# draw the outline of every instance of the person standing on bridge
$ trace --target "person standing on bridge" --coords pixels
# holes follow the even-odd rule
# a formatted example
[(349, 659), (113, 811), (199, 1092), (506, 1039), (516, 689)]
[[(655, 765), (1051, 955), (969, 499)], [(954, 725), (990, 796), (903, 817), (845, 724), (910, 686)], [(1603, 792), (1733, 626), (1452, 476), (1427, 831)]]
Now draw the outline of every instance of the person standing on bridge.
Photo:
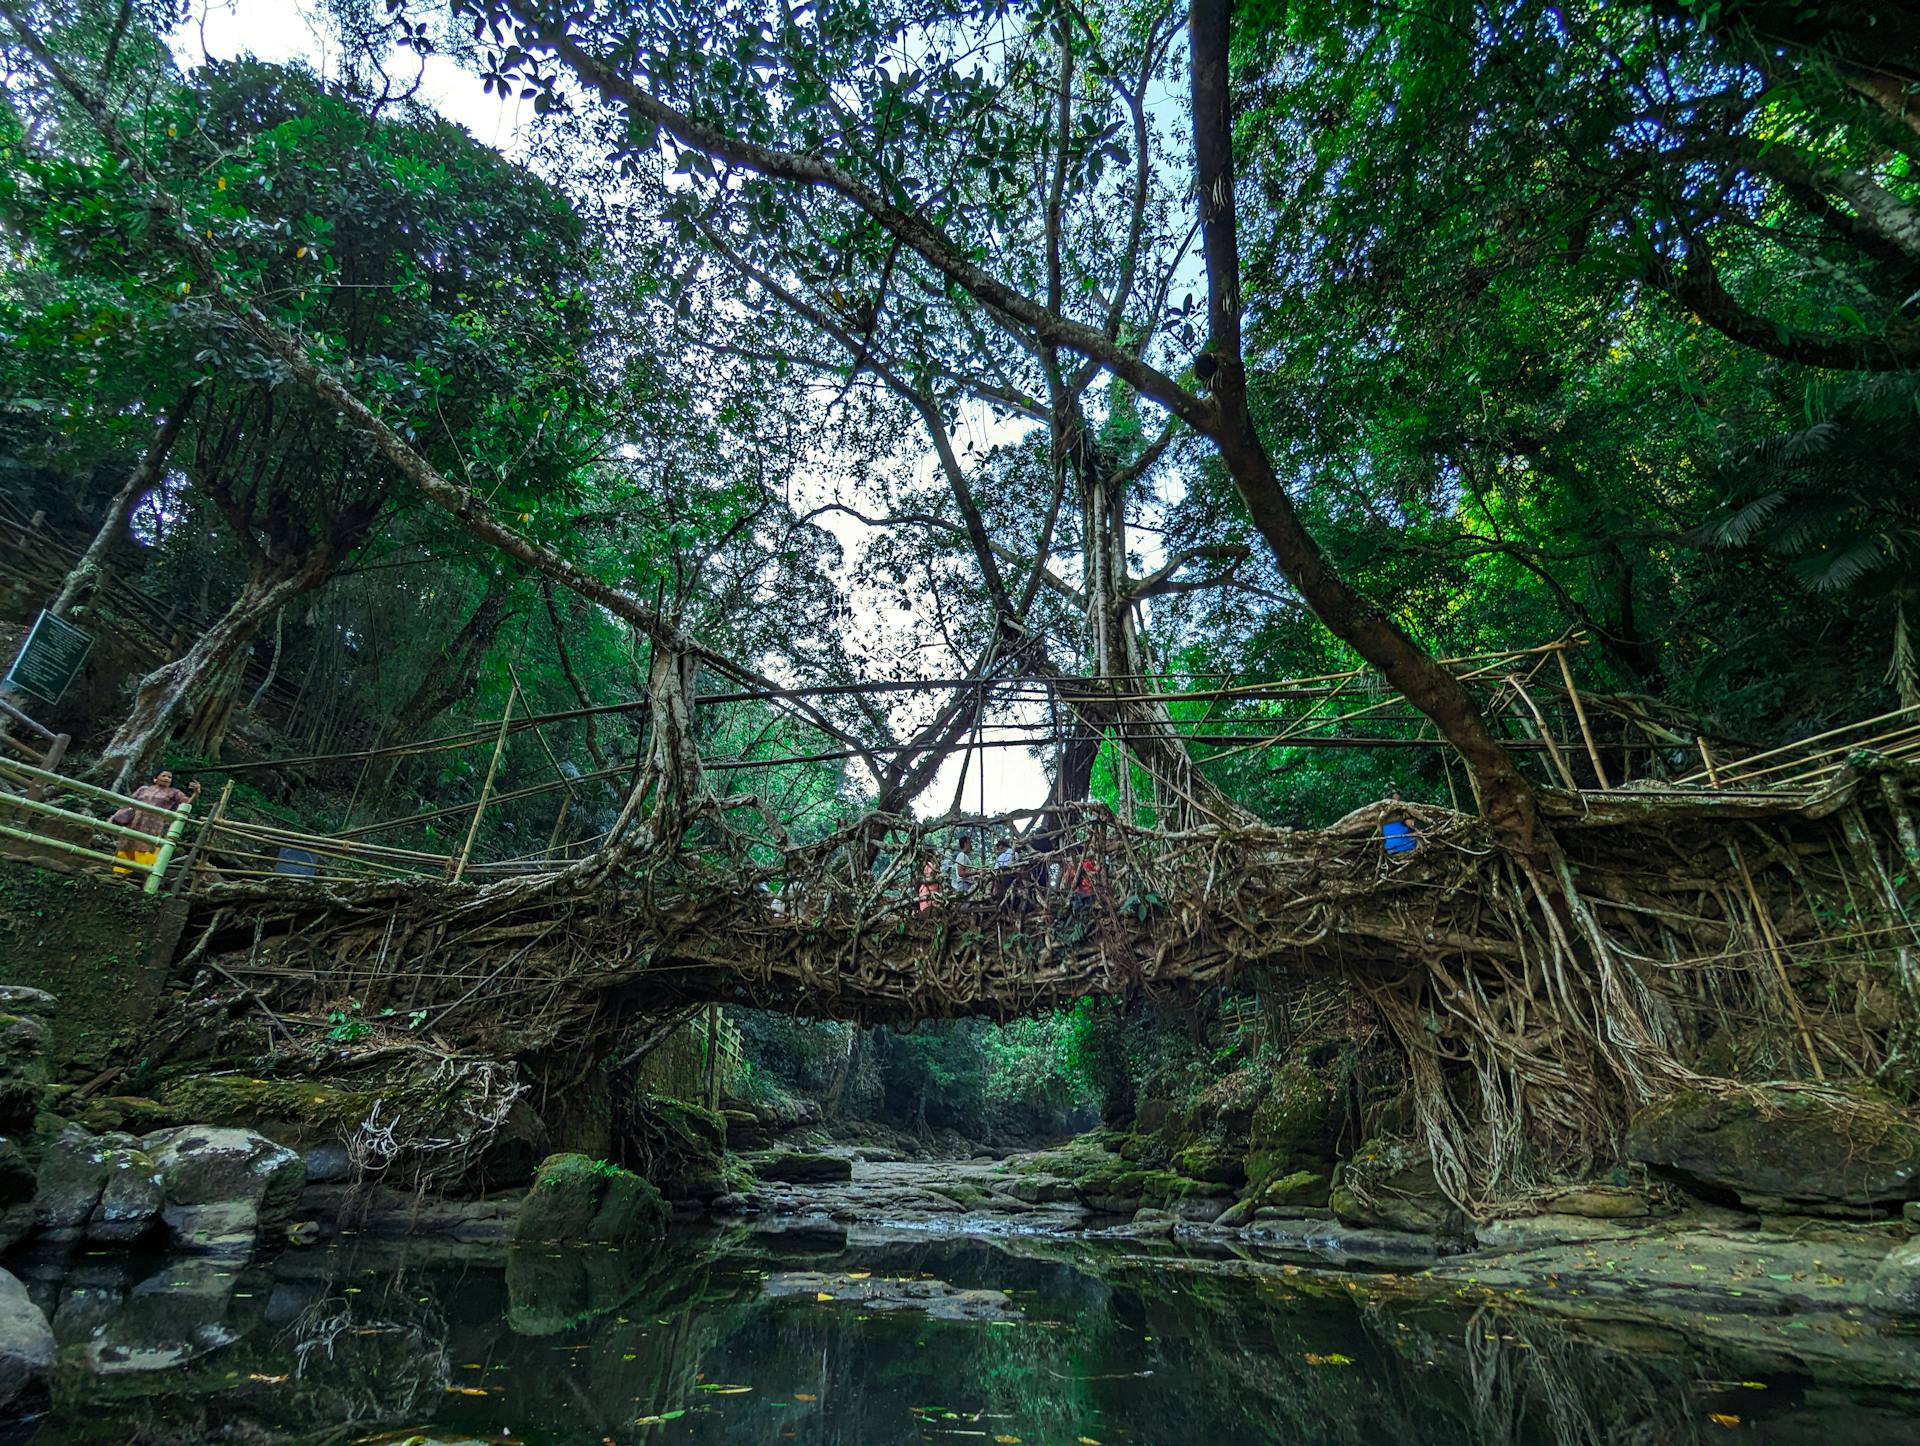
[(919, 851), (918, 883), (917, 887), (918, 911), (923, 913), (933, 910), (937, 901), (940, 887), (938, 862), (934, 850), (923, 846)]
[[(175, 788), (171, 770), (162, 770), (150, 783), (135, 790), (131, 796), (137, 804), (150, 805), (152, 809), (176, 810), (198, 798), (202, 785), (195, 779), (186, 791)], [(130, 806), (119, 810), (111, 816), (110, 823), (132, 828), (157, 840), (166, 834), (170, 821), (164, 814)], [(150, 870), (157, 857), (158, 845), (144, 846), (138, 841), (122, 836), (116, 849), (117, 858)], [(129, 873), (130, 869), (116, 866), (116, 873)]]
[(958, 836), (956, 851), (952, 860), (951, 885), (955, 894), (963, 897), (971, 894), (975, 886), (975, 879), (978, 871), (971, 849), (971, 834), (963, 833)]

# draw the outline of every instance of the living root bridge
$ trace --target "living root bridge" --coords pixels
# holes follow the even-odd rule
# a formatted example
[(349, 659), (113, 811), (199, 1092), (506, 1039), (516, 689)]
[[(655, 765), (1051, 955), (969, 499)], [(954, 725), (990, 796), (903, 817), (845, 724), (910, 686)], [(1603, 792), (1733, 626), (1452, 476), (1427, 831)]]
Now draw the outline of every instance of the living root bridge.
[(1552, 1124), (1581, 1137), (1664, 1082), (1712, 1072), (1697, 1063), (1716, 1040), (1743, 1076), (1856, 1077), (1911, 1069), (1920, 992), (1912, 909), (1913, 768), (1847, 772), (1817, 797), (1678, 795), (1547, 796), (1562, 856), (1554, 873), (1505, 852), (1482, 823), (1441, 809), (1410, 808), (1425, 842), (1397, 861), (1378, 842), (1379, 804), (1322, 831), (1208, 828), (1172, 835), (1096, 821), (1062, 854), (1067, 867), (1090, 852), (1105, 860), (1100, 886), (1084, 906), (1030, 878), (995, 896), (923, 901), (902, 868), (874, 873), (794, 850), (781, 913), (736, 873), (684, 856), (653, 865), (641, 883), (589, 885), (566, 873), (476, 886), (417, 881), (335, 887), (292, 879), (212, 886), (196, 896), (182, 945), (184, 973), (203, 965), (248, 986), (276, 1017), (316, 1020), (357, 1000), (361, 1016), (492, 1055), (601, 1052), (631, 1019), (713, 1000), (862, 1022), (1026, 1013), (1090, 995), (1131, 995), (1226, 982), (1248, 965), (1349, 977), (1367, 991), (1404, 1043), (1436, 1110), (1467, 1111), (1464, 1081), (1495, 1090), (1500, 1147)]

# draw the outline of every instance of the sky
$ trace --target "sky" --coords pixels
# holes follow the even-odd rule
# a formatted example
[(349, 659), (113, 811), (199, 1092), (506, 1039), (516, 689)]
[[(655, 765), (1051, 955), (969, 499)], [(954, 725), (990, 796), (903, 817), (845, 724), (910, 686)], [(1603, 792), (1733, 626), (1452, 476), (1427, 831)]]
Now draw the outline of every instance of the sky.
[[(316, 0), (195, 0), (193, 14), (172, 36), (176, 61), (189, 69), (208, 59), (227, 60), (246, 54), (271, 62), (302, 61), (324, 76), (338, 71), (339, 48)], [(1050, 785), (1041, 759), (1022, 748), (994, 748), (953, 755), (916, 805), (923, 815), (944, 812), (952, 802), (963, 766), (966, 770), (965, 808), (991, 815), (1036, 807), (1045, 800)], [(476, 139), (510, 156), (523, 155), (522, 128), (532, 121), (532, 103), (484, 92), (479, 77), (442, 54), (425, 58), (418, 98), (468, 130)], [(853, 555), (861, 548), (866, 528), (849, 518), (827, 516), (819, 521)], [(985, 446), (1009, 439), (1004, 426), (991, 423), (984, 414), (962, 426), (963, 438)], [(855, 597), (855, 626), (877, 633), (889, 627), (891, 607), (875, 603), (864, 605)], [(393, 67), (397, 83), (405, 83), (421, 63), (416, 56), (398, 56)], [(929, 672), (951, 676), (961, 665), (950, 662)], [(930, 448), (920, 465), (930, 473), (936, 463)]]

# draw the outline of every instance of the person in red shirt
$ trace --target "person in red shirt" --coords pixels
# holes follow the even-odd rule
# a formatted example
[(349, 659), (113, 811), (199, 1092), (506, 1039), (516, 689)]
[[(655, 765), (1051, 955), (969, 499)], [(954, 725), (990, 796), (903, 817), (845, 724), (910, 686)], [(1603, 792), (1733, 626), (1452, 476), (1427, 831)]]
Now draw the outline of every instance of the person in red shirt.
[[(202, 787), (197, 780), (190, 783), (187, 792), (174, 787), (171, 770), (162, 770), (150, 783), (135, 790), (131, 796), (138, 804), (146, 804), (155, 809), (176, 810), (197, 799)], [(165, 834), (171, 821), (164, 814), (130, 806), (119, 810), (109, 819), (113, 824), (132, 828), (157, 840)], [(149, 869), (157, 858), (158, 844), (147, 845), (123, 836), (119, 840), (116, 857)], [(116, 865), (116, 872), (126, 873), (132, 871)]]

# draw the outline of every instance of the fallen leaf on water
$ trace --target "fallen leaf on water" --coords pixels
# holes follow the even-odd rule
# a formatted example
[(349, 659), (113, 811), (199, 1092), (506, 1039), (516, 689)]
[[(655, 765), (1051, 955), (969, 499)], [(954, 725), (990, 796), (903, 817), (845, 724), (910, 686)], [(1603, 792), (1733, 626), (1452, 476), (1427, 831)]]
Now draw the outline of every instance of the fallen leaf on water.
[(1352, 1358), (1340, 1353), (1330, 1353), (1323, 1355), (1309, 1352), (1304, 1354), (1307, 1364), (1314, 1366), (1345, 1366), (1353, 1364)]
[(794, 1399), (801, 1402), (813, 1402), (818, 1399), (817, 1395), (809, 1393), (795, 1393)]
[(833, 1293), (821, 1291), (816, 1293), (816, 1301), (830, 1301), (834, 1299)]
[(864, 1280), (870, 1278), (872, 1272), (849, 1272), (846, 1277), (850, 1280)]
[(1094, 1438), (1082, 1435), (1075, 1438), (1080, 1446), (1101, 1446), (1100, 1442)]
[(998, 1434), (993, 1437), (994, 1441), (1002, 1446), (1017, 1446), (1022, 1439), (1016, 1436), (1007, 1434)]
[(1741, 1417), (1735, 1414), (1723, 1413), (1710, 1413), (1708, 1419), (1717, 1425), (1728, 1428), (1737, 1427), (1741, 1422)]
[(448, 1392), (473, 1397), (486, 1397), (490, 1392), (485, 1388), (470, 1386), (450, 1386), (446, 1388)]
[(272, 1375), (257, 1373), (250, 1373), (246, 1379), (257, 1383), (274, 1384), (283, 1383), (289, 1379), (288, 1374)]

